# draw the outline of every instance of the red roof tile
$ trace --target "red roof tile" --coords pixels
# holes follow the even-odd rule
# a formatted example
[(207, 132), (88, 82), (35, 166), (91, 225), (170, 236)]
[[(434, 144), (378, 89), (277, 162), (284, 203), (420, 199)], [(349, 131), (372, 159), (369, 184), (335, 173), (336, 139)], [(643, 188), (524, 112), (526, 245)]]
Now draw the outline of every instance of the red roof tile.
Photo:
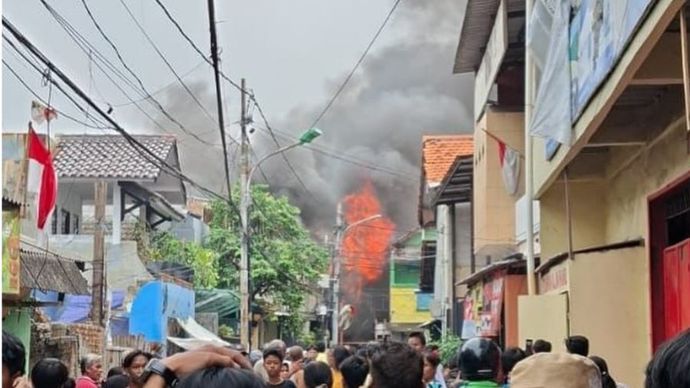
[(422, 138), (422, 157), (423, 173), (427, 183), (431, 185), (441, 183), (448, 170), (453, 164), (457, 156), (469, 156), (473, 155), (473, 135), (429, 135)]

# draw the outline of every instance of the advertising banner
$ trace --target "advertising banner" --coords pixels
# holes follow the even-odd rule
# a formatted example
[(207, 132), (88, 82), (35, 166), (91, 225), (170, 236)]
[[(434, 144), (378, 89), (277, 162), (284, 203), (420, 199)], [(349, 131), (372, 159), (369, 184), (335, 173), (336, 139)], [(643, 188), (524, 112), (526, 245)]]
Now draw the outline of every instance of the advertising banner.
[(504, 276), (500, 274), (495, 276), (493, 280), (484, 283), (483, 294), (483, 306), (481, 316), (480, 336), (488, 337), (498, 337), (500, 332), (501, 324), (501, 314), (503, 298), (504, 280)]
[(655, 0), (581, 0), (579, 7), (573, 10), (573, 17), (570, 24), (570, 42), (569, 46), (571, 78), (571, 106), (573, 123), (578, 118), (595, 92), (614, 67), (638, 27), (643, 20), (648, 10)]
[(20, 220), (18, 211), (2, 211), (3, 232), (2, 249), (2, 290), (3, 294), (19, 294), (20, 290)]

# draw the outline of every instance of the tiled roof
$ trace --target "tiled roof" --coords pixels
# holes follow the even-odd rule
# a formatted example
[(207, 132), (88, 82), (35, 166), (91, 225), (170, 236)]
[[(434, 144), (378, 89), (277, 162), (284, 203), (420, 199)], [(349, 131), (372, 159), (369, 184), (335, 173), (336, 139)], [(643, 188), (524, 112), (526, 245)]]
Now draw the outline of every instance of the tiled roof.
[(433, 185), (440, 183), (443, 179), (448, 171), (455, 161), (457, 156), (469, 156), (473, 155), (473, 139), (472, 135), (434, 135), (430, 136), (424, 136), (422, 142), (422, 153), (423, 173), (428, 184)]
[[(141, 179), (149, 180), (157, 178), (161, 169), (145, 159), (124, 137), (117, 135), (68, 135), (60, 136), (54, 160), (58, 176), (64, 178), (112, 178), (136, 180)], [(133, 137), (160, 158), (165, 160), (168, 156), (175, 144), (175, 136), (135, 136)]]

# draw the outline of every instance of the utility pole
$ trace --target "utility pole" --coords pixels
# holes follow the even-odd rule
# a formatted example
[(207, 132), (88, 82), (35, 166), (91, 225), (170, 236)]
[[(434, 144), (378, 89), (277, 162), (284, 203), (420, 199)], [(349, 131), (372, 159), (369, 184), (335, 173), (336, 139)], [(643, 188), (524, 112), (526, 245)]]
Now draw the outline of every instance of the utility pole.
[(106, 201), (107, 185), (105, 181), (101, 180), (95, 183), (95, 218), (93, 262), (92, 301), (91, 318), (94, 323), (100, 326), (103, 324), (104, 276), (104, 221)]
[(240, 316), (241, 320), (240, 329), (241, 343), (249, 348), (251, 348), (249, 330), (250, 330), (249, 281), (249, 208), (251, 200), (250, 195), (249, 168), (249, 147), (246, 126), (246, 104), (245, 81), (244, 77), (241, 81), (241, 142), (240, 146), (241, 156), (240, 176), (241, 188), (240, 213), (242, 233), (241, 238), (240, 284), (241, 301), (240, 306)]
[(340, 251), (341, 253), (342, 236), (344, 228), (342, 210), (342, 203), (339, 202), (337, 206), (336, 226), (335, 247), (334, 246), (333, 260), (334, 274), (332, 284), (333, 284), (332, 301), (332, 319), (331, 323), (332, 345), (338, 344), (339, 340), (339, 327), (340, 293), (340, 282), (341, 262)]

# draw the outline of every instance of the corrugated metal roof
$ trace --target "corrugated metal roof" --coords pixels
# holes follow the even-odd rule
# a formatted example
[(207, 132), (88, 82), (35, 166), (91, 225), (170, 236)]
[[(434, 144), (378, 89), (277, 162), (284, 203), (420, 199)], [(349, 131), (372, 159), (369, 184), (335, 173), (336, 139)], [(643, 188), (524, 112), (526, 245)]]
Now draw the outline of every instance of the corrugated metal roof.
[(82, 276), (81, 272), (74, 261), (53, 254), (24, 249), (20, 249), (21, 267), (21, 286), (27, 288), (60, 292), (67, 294), (78, 295), (85, 295), (89, 294), (89, 288), (86, 279)]
[[(155, 180), (161, 172), (160, 168), (150, 162), (122, 136), (116, 135), (69, 135), (60, 137), (54, 160), (58, 176), (64, 178), (118, 179), (129, 180)], [(134, 138), (150, 150), (159, 158), (165, 160), (176, 145), (176, 140), (174, 136), (134, 136)]]

